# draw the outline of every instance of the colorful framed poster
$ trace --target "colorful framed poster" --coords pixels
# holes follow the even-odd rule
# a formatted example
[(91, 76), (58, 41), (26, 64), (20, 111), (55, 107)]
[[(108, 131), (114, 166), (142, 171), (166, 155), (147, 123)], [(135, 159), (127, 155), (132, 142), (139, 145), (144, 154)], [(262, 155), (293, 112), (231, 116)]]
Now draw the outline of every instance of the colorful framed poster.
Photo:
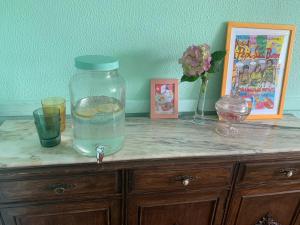
[(224, 63), (224, 69), (221, 95), (238, 94), (248, 101), (252, 108), (251, 113), (248, 119), (272, 119), (281, 118), (283, 113), (284, 101), (286, 90), (294, 40), (296, 28), (292, 25), (279, 25), (265, 24), (243, 23), (229, 22), (227, 32), (226, 52), (227, 52)]
[(176, 79), (154, 79), (156, 80), (151, 80), (151, 105), (150, 116), (152, 119), (161, 118), (178, 118), (178, 80)]

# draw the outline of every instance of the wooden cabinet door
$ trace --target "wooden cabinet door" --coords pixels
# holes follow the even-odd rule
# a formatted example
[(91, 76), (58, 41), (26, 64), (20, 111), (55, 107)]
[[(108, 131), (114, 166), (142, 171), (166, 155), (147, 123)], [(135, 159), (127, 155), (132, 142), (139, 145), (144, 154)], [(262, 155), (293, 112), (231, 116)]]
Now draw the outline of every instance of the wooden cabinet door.
[(224, 191), (211, 191), (187, 193), (177, 194), (149, 195), (129, 197), (128, 202), (128, 225), (220, 225), (222, 220), (225, 206), (225, 202), (228, 192), (223, 190)]
[(5, 225), (84, 225), (120, 225), (122, 220), (121, 219), (121, 205), (120, 200), (103, 200), (99, 201), (81, 202), (65, 203), (47, 204), (6, 208), (2, 210), (2, 214)]
[(237, 189), (234, 194), (232, 200), (226, 225), (249, 225), (264, 224), (263, 221), (269, 220), (275, 222), (269, 224), (288, 225), (300, 225), (300, 221), (298, 217), (299, 212), (300, 200), (300, 188), (299, 184), (295, 184), (291, 185), (286, 185), (278, 186), (270, 185), (263, 187), (253, 188), (245, 188)]

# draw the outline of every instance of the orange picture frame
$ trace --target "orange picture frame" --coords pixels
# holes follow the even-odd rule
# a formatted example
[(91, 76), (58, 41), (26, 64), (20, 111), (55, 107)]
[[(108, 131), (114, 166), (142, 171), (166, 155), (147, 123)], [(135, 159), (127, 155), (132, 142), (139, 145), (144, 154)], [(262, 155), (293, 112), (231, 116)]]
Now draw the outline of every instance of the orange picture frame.
[[(251, 105), (253, 101), (257, 103), (254, 109), (257, 110), (254, 114), (250, 114), (247, 119), (253, 120), (266, 119), (279, 119), (283, 117), (284, 102), (288, 80), (288, 77), (291, 63), (293, 46), (295, 38), (296, 28), (294, 25), (282, 25), (270, 24), (250, 23), (228, 22), (226, 44), (226, 55), (224, 61), (224, 67), (221, 94), (223, 96), (227, 94), (231, 94), (233, 90), (239, 90), (240, 95), (245, 97), (247, 95), (242, 95), (240, 90), (244, 90), (243, 94), (248, 93), (252, 100)], [(267, 69), (270, 64), (278, 73), (274, 72), (273, 79), (274, 86), (270, 86), (268, 90), (262, 83), (266, 83), (264, 77)], [(275, 54), (277, 50), (273, 54), (273, 42), (276, 44), (275, 41), (270, 42), (273, 36), (274, 40), (282, 37), (285, 42), (281, 45), (275, 45), (274, 49), (279, 48), (279, 54)], [(263, 100), (253, 96), (250, 96), (253, 93), (262, 93), (263, 90), (272, 91), (274, 92), (273, 99), (268, 98), (268, 95), (264, 93), (260, 95)], [(268, 109), (270, 109), (263, 105), (264, 101), (266, 102), (271, 101), (271, 107), (273, 106), (276, 113), (268, 113)], [(249, 65), (245, 65), (249, 61), (251, 65), (256, 66), (253, 70), (254, 78), (250, 78)], [(247, 85), (247, 72), (248, 74), (248, 83), (252, 88), (244, 88), (242, 89), (240, 84), (243, 82)], [(242, 46), (248, 46), (248, 52), (239, 52)], [(266, 107), (265, 113), (260, 114), (259, 107)], [(265, 69), (263, 73), (260, 63), (260, 62), (264, 62), (265, 64)], [(258, 36), (266, 36), (265, 41), (258, 40)], [(276, 32), (287, 33), (287, 36), (281, 35), (276, 36)], [(249, 83), (258, 79), (260, 75), (260, 83)], [(277, 73), (280, 80), (280, 84), (275, 80)], [(263, 50), (261, 42), (266, 44)], [(249, 36), (248, 43), (245, 37), (248, 35)], [(269, 31), (271, 35), (266, 35), (264, 34)], [(265, 53), (265, 55), (261, 56), (260, 51)], [(261, 60), (261, 57), (265, 57), (265, 61)], [(255, 64), (258, 60), (253, 59), (260, 59), (259, 63)], [(280, 92), (276, 94), (276, 90), (280, 90)], [(285, 60), (280, 59), (283, 55)], [(252, 41), (256, 36), (257, 40)], [(246, 34), (248, 30), (250, 34)], [(274, 59), (270, 58), (274, 55)], [(268, 44), (271, 45), (268, 49)], [(230, 79), (231, 83), (227, 81)], [(280, 64), (283, 61), (285, 63)], [(275, 61), (277, 64), (273, 64)]]
[(178, 80), (176, 79), (153, 79), (151, 80), (150, 101), (150, 118), (152, 119), (169, 118), (178, 118)]

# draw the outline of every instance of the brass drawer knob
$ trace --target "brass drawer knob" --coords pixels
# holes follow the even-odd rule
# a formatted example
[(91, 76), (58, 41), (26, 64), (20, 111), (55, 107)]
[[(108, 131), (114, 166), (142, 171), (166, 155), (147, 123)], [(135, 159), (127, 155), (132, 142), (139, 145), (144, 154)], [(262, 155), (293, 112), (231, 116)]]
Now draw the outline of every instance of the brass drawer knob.
[(59, 188), (55, 188), (54, 191), (56, 194), (63, 194), (65, 192), (65, 188), (61, 187), (57, 187)]
[(177, 176), (176, 178), (175, 176), (175, 181), (180, 182), (184, 187), (185, 185), (185, 187), (190, 185), (191, 181), (195, 179), (191, 176)]
[(184, 186), (188, 186), (190, 184), (190, 180), (191, 179), (187, 178), (182, 180), (182, 183)]
[(292, 177), (294, 173), (293, 173), (292, 169), (290, 172), (289, 170), (286, 174), (287, 177)]
[(296, 173), (296, 169), (292, 168), (287, 168), (285, 169), (280, 169), (280, 173), (284, 175), (289, 178), (295, 175)]
[(75, 188), (75, 185), (73, 184), (64, 184), (58, 183), (56, 184), (52, 184), (48, 186), (48, 189), (52, 190), (52, 192), (53, 190), (55, 194), (62, 194), (67, 190), (71, 190)]

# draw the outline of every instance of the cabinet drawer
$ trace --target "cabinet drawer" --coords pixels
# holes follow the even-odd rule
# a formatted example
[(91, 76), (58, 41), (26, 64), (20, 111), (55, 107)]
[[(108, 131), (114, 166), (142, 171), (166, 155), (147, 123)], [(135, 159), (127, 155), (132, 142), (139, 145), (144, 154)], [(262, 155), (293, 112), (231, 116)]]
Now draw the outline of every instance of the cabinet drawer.
[(191, 189), (193, 190), (198, 189), (202, 187), (215, 186), (223, 186), (230, 185), (231, 181), (231, 176), (233, 165), (209, 166), (203, 166), (196, 165), (192, 166), (184, 166), (176, 167), (178, 166), (166, 167), (140, 169), (134, 170), (129, 172), (129, 192), (148, 192)]
[(280, 180), (281, 181), (300, 181), (300, 161), (289, 161), (287, 162), (281, 162), (259, 163), (245, 163), (241, 164), (241, 168), (239, 176), (238, 183), (244, 184), (261, 183), (276, 181)]
[(106, 173), (92, 174), (81, 175), (67, 176), (59, 176), (56, 178), (42, 179), (37, 179), (17, 180), (11, 181), (9, 180), (0, 182), (0, 202), (5, 202), (23, 200), (45, 199), (74, 198), (78, 196), (84, 195), (88, 195), (90, 197), (108, 195), (115, 194), (121, 192), (121, 185), (120, 180), (121, 173), (117, 172), (104, 172)]

